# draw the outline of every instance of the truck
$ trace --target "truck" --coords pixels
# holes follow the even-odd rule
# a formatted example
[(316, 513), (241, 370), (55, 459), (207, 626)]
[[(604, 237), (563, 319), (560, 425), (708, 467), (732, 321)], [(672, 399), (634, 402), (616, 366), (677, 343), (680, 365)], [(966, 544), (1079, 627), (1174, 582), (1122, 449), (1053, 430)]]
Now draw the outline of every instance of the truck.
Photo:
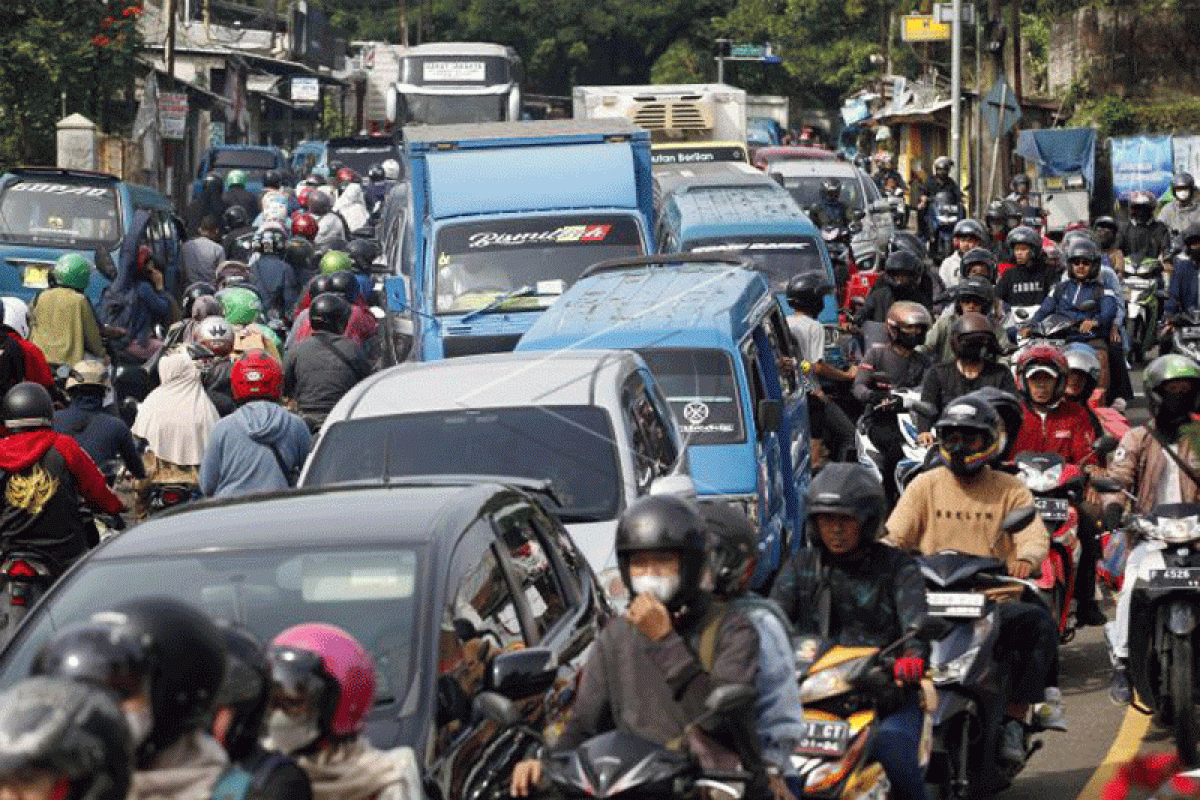
[(385, 289), (386, 319), (385, 360), (396, 363), (512, 350), (523, 333), (590, 265), (613, 258), (639, 256), (652, 251), (653, 197), (649, 134), (621, 120), (560, 121), (404, 127), (404, 170), (409, 177), (409, 199), (403, 234)]
[(573, 92), (573, 114), (576, 119), (623, 119), (650, 132), (654, 143), (665, 143), (685, 141), (746, 143), (747, 98), (744, 90), (722, 84), (682, 84), (677, 85), (605, 86), (576, 86)]
[(783, 134), (789, 129), (789, 101), (787, 97), (761, 95), (763, 96), (748, 96), (746, 113), (748, 126), (747, 141), (753, 147), (780, 145)]
[(523, 70), (521, 59), (511, 47), (488, 43), (466, 42), (418, 44), (399, 53), (399, 79), (388, 94), (386, 108), (387, 121), (398, 127), (412, 125), (445, 125), (508, 121), (520, 119)]

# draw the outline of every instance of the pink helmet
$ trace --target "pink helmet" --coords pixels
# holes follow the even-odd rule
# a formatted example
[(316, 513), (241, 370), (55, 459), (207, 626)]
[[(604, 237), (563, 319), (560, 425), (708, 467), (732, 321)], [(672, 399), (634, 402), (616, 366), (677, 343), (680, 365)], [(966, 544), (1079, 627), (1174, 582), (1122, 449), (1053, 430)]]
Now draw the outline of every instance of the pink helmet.
[(360, 732), (363, 728), (366, 715), (373, 705), (375, 690), (375, 672), (371, 657), (352, 636), (338, 627), (321, 623), (303, 623), (283, 631), (272, 641), (268, 654), (272, 667), (273, 681), (288, 693), (295, 695), (312, 693), (319, 713), (318, 724), (322, 735), (345, 736)]

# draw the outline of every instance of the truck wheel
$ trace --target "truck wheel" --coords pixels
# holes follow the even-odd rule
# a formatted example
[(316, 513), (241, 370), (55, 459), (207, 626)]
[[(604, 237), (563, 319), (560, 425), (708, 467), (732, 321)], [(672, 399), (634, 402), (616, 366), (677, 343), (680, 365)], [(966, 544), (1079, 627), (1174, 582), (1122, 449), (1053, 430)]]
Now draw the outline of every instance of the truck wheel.
[(1192, 643), (1189, 636), (1176, 636), (1171, 639), (1171, 656), (1169, 682), (1172, 717), (1171, 724), (1178, 754), (1182, 761), (1189, 766), (1195, 766), (1200, 762), (1197, 758), (1197, 744), (1200, 739), (1200, 723), (1197, 719), (1193, 694), (1194, 690), (1193, 681), (1194, 664)]

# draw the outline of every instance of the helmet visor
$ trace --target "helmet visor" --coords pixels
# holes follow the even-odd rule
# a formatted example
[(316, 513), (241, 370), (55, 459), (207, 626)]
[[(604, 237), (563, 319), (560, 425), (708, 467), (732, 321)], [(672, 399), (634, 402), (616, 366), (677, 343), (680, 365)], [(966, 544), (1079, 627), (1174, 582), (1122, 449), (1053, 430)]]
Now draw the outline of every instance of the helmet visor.
[(271, 710), (280, 710), (296, 721), (317, 721), (325, 694), (329, 687), (324, 674), (323, 662), (318, 654), (306, 650), (283, 647), (272, 647), (268, 654), (272, 669), (270, 706)]

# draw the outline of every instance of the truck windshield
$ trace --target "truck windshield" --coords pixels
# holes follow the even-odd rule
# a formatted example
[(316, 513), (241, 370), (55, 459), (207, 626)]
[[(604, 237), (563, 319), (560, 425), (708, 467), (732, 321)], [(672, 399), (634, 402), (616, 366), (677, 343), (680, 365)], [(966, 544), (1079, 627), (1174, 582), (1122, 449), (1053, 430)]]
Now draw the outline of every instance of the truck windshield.
[(460, 474), (512, 476), (549, 481), (562, 506), (563, 519), (573, 521), (597, 521), (615, 518), (619, 504), (621, 481), (611, 421), (606, 411), (596, 406), (518, 406), (512, 407), (443, 411), (351, 420), (332, 425), (325, 433), (304, 480), (307, 486), (414, 476)]
[(740, 393), (730, 357), (724, 351), (713, 349), (646, 348), (638, 351), (654, 375), (675, 417), (678, 428), (689, 445), (727, 444), (743, 442), (745, 438), (741, 415)]
[(328, 163), (338, 162), (351, 169), (360, 177), (365, 177), (372, 166), (379, 164), (390, 159), (399, 162), (400, 156), (398, 148), (390, 142), (382, 142), (378, 144), (342, 146), (330, 146), (328, 152)]
[(789, 281), (798, 274), (809, 272), (818, 272), (826, 276), (826, 268), (821, 255), (821, 250), (815, 238), (810, 236), (780, 236), (765, 240), (752, 240), (748, 237), (728, 237), (712, 240), (700, 240), (686, 245), (687, 251), (700, 253), (720, 251), (733, 251), (752, 259), (766, 278), (773, 292), (784, 292)]
[(400, 118), (403, 124), (463, 124), (504, 121), (506, 115), (508, 95), (491, 92), (484, 94), (427, 94), (406, 92), (401, 95)]
[[(829, 176), (815, 176), (791, 177), (784, 175), (783, 180), (783, 186), (801, 207), (808, 208), (818, 205), (822, 199), (821, 185)], [(840, 199), (849, 210), (863, 209), (863, 201), (857, 179), (851, 176), (839, 176), (835, 178), (840, 184)]]
[(122, 233), (116, 193), (111, 182), (91, 182), (57, 178), (45, 181), (20, 179), (8, 185), (0, 196), (0, 241), (37, 246), (68, 247), (72, 249), (88, 250), (100, 248), (111, 249), (119, 243)]
[(643, 255), (644, 251), (639, 225), (631, 215), (598, 214), (592, 215), (512, 218), (447, 225), (438, 232), (435, 246), (436, 282), (436, 312), (441, 313), (463, 313), (482, 308), (499, 296), (522, 287), (530, 287), (533, 292), (505, 301), (497, 311), (544, 310), (576, 280), (588, 266), (607, 259)]

